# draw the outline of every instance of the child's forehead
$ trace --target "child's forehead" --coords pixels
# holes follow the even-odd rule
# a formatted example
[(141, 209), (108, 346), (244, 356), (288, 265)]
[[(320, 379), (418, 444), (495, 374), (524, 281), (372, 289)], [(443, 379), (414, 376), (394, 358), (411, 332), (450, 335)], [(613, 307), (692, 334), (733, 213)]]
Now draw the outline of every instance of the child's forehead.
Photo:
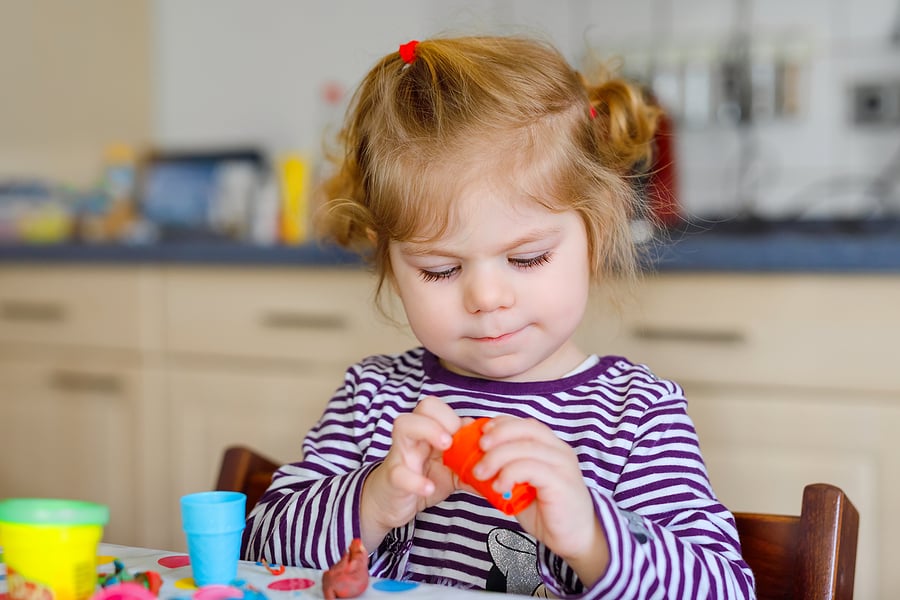
[(389, 212), (391, 238), (401, 241), (433, 240), (464, 229), (485, 209), (502, 209), (515, 220), (522, 213), (528, 213), (537, 209), (554, 211), (567, 208), (567, 202), (559, 196), (559, 171), (546, 156), (527, 152), (504, 152), (500, 146), (494, 156), (485, 151), (484, 140), (471, 144), (480, 151), (462, 154), (458, 150), (448, 152), (439, 160), (429, 160), (416, 166), (414, 162), (403, 162), (405, 168), (395, 171), (394, 190), (401, 190), (401, 200)]
[(452, 196), (445, 199), (445, 205), (442, 211), (426, 210), (419, 216), (412, 236), (407, 241), (417, 244), (430, 245), (444, 240), (465, 238), (469, 233), (486, 223), (505, 228), (495, 232), (497, 239), (506, 235), (516, 235), (523, 229), (539, 229), (547, 216), (560, 210), (551, 207), (551, 200), (541, 195), (535, 195), (515, 185), (498, 185), (495, 181), (477, 180), (460, 187)]

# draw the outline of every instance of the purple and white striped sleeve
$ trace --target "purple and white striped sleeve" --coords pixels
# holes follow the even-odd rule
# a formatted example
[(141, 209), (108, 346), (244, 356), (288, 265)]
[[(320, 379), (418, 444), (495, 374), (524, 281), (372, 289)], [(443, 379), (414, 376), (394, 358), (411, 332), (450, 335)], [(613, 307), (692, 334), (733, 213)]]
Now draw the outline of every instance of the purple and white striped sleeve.
[(355, 412), (349, 407), (348, 398), (353, 397), (354, 381), (349, 370), (347, 379), (329, 403), (324, 415), (309, 433), (303, 443), (303, 459), (299, 462), (284, 465), (275, 473), (272, 483), (248, 516), (243, 538), (242, 555), (247, 560), (266, 560), (281, 564), (323, 569), (335, 564), (348, 548), (351, 540), (360, 535), (359, 504), (363, 483), (370, 472), (380, 463), (376, 461), (364, 461), (359, 437), (360, 431)]
[(753, 598), (753, 575), (741, 556), (735, 524), (730, 512), (714, 496), (700, 452), (699, 443), (680, 391), (677, 395), (658, 400), (645, 412), (638, 426), (628, 458), (612, 496), (598, 486), (591, 486), (596, 515), (606, 532), (611, 560), (606, 573), (587, 590), (567, 565), (539, 543), (539, 568), (550, 591), (560, 597), (637, 599)]

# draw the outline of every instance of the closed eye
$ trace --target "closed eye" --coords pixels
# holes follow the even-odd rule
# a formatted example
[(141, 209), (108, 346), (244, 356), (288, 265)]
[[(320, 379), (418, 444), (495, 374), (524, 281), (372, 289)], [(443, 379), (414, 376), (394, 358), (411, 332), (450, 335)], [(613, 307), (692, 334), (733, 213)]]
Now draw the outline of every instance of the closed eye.
[[(548, 251), (535, 256), (523, 257), (511, 257), (507, 259), (510, 264), (519, 269), (524, 270), (528, 270), (549, 263), (552, 257), (552, 253)], [(454, 266), (442, 270), (436, 271), (424, 269), (419, 269), (419, 277), (426, 282), (433, 282), (448, 279), (459, 273), (462, 267), (458, 266)]]
[(548, 251), (536, 256), (524, 258), (516, 257), (509, 257), (508, 262), (514, 266), (525, 270), (534, 268), (549, 263), (552, 256), (551, 252)]
[(431, 271), (423, 269), (419, 270), (419, 275), (424, 281), (429, 282), (437, 281), (450, 278), (460, 270), (460, 266), (455, 266), (439, 271)]

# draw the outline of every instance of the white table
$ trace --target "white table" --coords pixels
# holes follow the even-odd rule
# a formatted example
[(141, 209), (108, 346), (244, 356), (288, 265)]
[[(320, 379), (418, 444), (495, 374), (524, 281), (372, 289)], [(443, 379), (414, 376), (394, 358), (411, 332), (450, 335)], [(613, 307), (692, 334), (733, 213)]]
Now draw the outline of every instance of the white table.
[[(158, 595), (161, 600), (217, 600), (199, 593), (193, 582), (189, 559), (185, 553), (181, 553), (101, 543), (98, 551), (99, 561), (98, 568), (101, 573), (112, 572), (114, 567), (113, 558), (118, 559), (131, 575), (152, 570), (160, 574), (163, 583)], [(241, 560), (238, 567), (238, 580), (244, 582), (242, 589), (249, 587), (260, 592), (269, 600), (285, 600), (323, 598), (321, 583), (322, 571), (295, 567), (285, 567), (283, 573), (276, 575), (270, 572), (263, 564)], [(444, 586), (370, 578), (368, 590), (358, 598), (367, 599), (415, 600), (453, 598), (477, 598), (484, 600), (486, 595), (496, 599), (495, 593), (446, 587)], [(503, 598), (515, 598), (515, 595), (504, 594)], [(218, 600), (225, 600), (221, 593)], [(248, 599), (253, 594), (245, 594)]]

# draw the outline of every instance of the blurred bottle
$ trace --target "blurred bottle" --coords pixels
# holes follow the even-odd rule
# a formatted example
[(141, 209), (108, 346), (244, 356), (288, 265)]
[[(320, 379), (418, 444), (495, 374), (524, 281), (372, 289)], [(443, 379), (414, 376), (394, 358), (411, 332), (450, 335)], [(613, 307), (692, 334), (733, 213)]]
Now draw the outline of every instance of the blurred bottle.
[(121, 143), (114, 143), (107, 146), (104, 155), (104, 177), (103, 186), (110, 199), (115, 202), (122, 202), (133, 203), (136, 189), (136, 152), (131, 146)]
[(259, 188), (253, 206), (248, 238), (253, 244), (269, 246), (279, 243), (280, 239), (280, 208), (279, 187), (277, 173), (268, 168), (266, 173), (262, 176)]
[(132, 146), (122, 143), (111, 143), (105, 150), (103, 160), (103, 170), (100, 188), (107, 204), (101, 214), (84, 218), (81, 225), (81, 236), (85, 241), (96, 242), (122, 241), (130, 238), (135, 219), (136, 173), (137, 154)]
[(281, 158), (278, 167), (279, 171), (281, 198), (280, 222), (280, 241), (287, 245), (298, 245), (307, 241), (309, 226), (309, 194), (311, 171), (309, 157), (295, 153), (291, 153)]

